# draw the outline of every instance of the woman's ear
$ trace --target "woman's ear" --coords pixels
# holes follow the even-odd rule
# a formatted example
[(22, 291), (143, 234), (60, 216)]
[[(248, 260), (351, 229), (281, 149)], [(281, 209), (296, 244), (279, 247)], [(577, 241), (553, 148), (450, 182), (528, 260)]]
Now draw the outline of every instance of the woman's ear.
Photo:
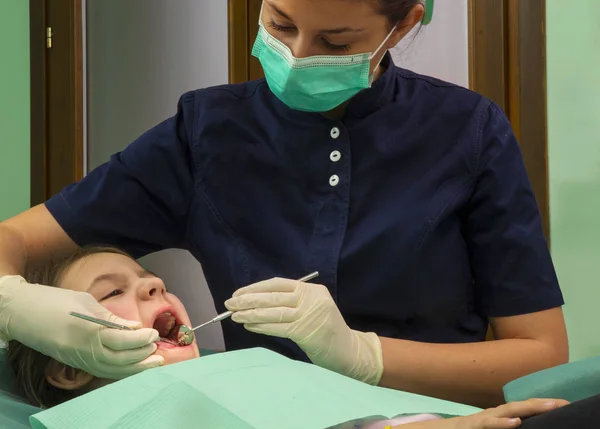
[(59, 389), (66, 390), (78, 390), (90, 384), (95, 378), (94, 376), (81, 370), (73, 368), (52, 359), (46, 367), (46, 381), (51, 385)]
[(394, 47), (416, 26), (422, 22), (425, 12), (424, 5), (420, 2), (414, 6), (406, 17), (403, 21), (398, 23), (396, 27), (394, 32), (390, 38), (388, 42), (388, 50)]

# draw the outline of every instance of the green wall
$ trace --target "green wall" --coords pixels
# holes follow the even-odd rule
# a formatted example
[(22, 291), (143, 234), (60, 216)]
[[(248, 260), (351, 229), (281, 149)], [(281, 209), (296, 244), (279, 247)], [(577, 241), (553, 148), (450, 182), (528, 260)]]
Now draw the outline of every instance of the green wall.
[(547, 16), (548, 130), (551, 242), (552, 253), (566, 300), (565, 311), (570, 339), (571, 361), (600, 354), (600, 23), (600, 0), (580, 0), (574, 3), (552, 0), (546, 2)]
[(29, 48), (29, 2), (25, 0), (0, 0), (0, 221), (28, 208), (30, 195), (30, 173), (29, 166), (30, 152), (29, 109), (30, 105)]

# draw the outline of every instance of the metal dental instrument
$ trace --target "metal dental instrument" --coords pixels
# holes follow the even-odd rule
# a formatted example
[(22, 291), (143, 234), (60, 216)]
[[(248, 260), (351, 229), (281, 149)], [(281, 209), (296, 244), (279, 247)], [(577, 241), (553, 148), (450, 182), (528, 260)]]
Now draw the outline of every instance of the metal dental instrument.
[[(202, 324), (191, 329), (191, 333), (195, 331), (211, 324), (219, 322), (233, 315), (234, 311), (227, 311), (218, 315), (214, 318)], [(301, 278), (296, 281), (302, 282), (306, 282), (316, 278), (319, 274), (318, 272), (314, 272)]]
[[(113, 329), (126, 330), (134, 330), (134, 329), (124, 325), (118, 324), (108, 321), (90, 316), (75, 312), (68, 313), (72, 316)], [(160, 341), (168, 343), (174, 345), (181, 345), (176, 342), (172, 340), (165, 338), (160, 337)]]

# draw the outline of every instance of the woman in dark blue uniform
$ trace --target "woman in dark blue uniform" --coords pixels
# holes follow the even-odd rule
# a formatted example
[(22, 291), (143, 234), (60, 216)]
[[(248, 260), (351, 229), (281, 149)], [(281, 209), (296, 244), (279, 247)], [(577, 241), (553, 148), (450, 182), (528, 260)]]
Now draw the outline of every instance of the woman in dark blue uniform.
[[(161, 363), (153, 353), (157, 336), (153, 328), (111, 332), (68, 316), (69, 310), (94, 314), (100, 306), (84, 295), (26, 283), (19, 275), (27, 264), (40, 263), (89, 243), (117, 245), (139, 257), (166, 248), (188, 249), (202, 264), (218, 311), (238, 311), (223, 327), (227, 350), (259, 346), (314, 363), (366, 382), (483, 406), (502, 401), (501, 386), (511, 379), (568, 360), (567, 341), (561, 307), (563, 302), (520, 151), (506, 116), (495, 104), (469, 90), (396, 67), (388, 53), (424, 17), (424, 8), (420, 0), (264, 0), (260, 29), (253, 52), (262, 63), (267, 80), (204, 89), (182, 95), (176, 115), (155, 127), (87, 176), (40, 206), (1, 224), (0, 233), (0, 332), (70, 365), (114, 379)], [(291, 281), (313, 271), (319, 271), (318, 285)], [(498, 341), (484, 342), (489, 322)]]

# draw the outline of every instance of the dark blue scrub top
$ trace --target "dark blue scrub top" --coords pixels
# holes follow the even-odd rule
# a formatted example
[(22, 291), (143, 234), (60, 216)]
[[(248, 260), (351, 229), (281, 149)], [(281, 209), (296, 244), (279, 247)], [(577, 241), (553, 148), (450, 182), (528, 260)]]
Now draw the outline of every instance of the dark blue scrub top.
[[(562, 306), (563, 301), (541, 226), (540, 217), (517, 142), (504, 112), (489, 100), (466, 89), (395, 67), (387, 56), (388, 68), (381, 78), (351, 101), (342, 121), (288, 109), (270, 91), (264, 80), (204, 89), (182, 95), (176, 115), (153, 128), (78, 183), (68, 187), (45, 204), (70, 237), (79, 244), (109, 244), (123, 248), (137, 257), (166, 248), (187, 249), (201, 262), (218, 311), (225, 311), (223, 303), (240, 287), (275, 276), (297, 278), (319, 270), (318, 282), (327, 285), (350, 328), (390, 337), (442, 344), (484, 341), (489, 317), (513, 316)], [(291, 341), (253, 334), (229, 320), (222, 323), (227, 350), (261, 346), (301, 360), (307, 358)]]

